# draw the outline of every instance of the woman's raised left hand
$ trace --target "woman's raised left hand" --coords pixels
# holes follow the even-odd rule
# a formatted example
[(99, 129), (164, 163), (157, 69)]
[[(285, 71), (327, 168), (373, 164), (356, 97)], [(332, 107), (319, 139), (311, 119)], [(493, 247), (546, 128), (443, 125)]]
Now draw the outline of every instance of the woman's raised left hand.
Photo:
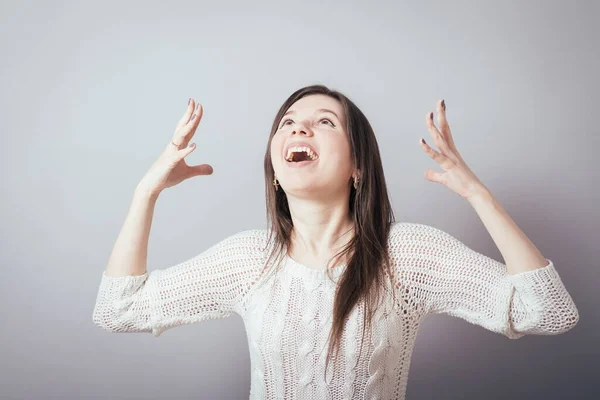
[(439, 100), (436, 105), (439, 130), (435, 125), (433, 119), (433, 112), (426, 114), (426, 125), (435, 143), (440, 150), (438, 151), (429, 146), (422, 137), (420, 143), (421, 147), (428, 156), (438, 163), (445, 172), (440, 172), (430, 169), (426, 169), (425, 174), (425, 178), (430, 181), (442, 184), (463, 198), (468, 199), (487, 190), (485, 186), (474, 174), (463, 159), (455, 146), (451, 131), (446, 116), (446, 109), (444, 100)]

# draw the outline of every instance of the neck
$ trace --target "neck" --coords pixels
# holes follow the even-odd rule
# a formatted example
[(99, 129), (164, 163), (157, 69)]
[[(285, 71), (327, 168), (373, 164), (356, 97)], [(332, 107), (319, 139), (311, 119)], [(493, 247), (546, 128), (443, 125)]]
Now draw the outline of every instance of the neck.
[(349, 214), (347, 197), (337, 203), (317, 203), (303, 199), (288, 198), (293, 225), (291, 236), (291, 246), (289, 250), (291, 254), (300, 253), (314, 259), (329, 259), (341, 250), (352, 238), (354, 234), (354, 224)]

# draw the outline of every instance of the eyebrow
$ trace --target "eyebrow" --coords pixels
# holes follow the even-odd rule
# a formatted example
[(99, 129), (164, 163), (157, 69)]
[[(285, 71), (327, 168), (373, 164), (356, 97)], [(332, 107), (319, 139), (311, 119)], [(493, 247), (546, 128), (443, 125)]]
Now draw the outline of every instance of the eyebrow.
[[(327, 109), (318, 109), (317, 108), (316, 113), (323, 112), (330, 113), (334, 115), (337, 119), (341, 121), (341, 120), (337, 114), (331, 110)], [(293, 110), (289, 110), (282, 116), (286, 116), (286, 115), (295, 113), (295, 111)]]

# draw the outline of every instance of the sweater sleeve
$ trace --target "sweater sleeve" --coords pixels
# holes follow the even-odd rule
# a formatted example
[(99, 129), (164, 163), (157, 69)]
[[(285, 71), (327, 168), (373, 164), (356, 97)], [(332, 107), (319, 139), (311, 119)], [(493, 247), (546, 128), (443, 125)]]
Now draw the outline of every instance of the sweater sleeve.
[(239, 308), (249, 290), (257, 278), (262, 260), (262, 242), (259, 230), (239, 232), (225, 239), (192, 258), (168, 268), (155, 270), (143, 274), (118, 277), (110, 277), (103, 271), (93, 314), (93, 323), (110, 332), (146, 332), (158, 337), (166, 330), (181, 325), (211, 319), (225, 318), (234, 313), (239, 313)]
[(546, 259), (548, 264), (541, 268), (511, 275), (507, 273), (506, 265), (471, 249), (450, 234), (428, 225), (412, 223), (401, 223), (393, 225), (390, 235), (392, 262), (399, 274), (398, 286), (404, 286), (403, 294), (420, 306), (425, 314), (443, 313), (460, 318), (512, 339), (517, 339), (525, 335), (554, 335), (566, 332), (575, 326), (579, 319), (578, 310), (550, 259)]

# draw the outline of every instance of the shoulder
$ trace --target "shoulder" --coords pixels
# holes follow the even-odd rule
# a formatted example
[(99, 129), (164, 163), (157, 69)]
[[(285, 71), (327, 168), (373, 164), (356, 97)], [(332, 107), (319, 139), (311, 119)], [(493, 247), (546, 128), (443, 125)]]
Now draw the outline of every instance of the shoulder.
[(400, 248), (411, 249), (415, 249), (424, 246), (434, 246), (438, 245), (451, 246), (462, 245), (457, 239), (449, 233), (441, 229), (428, 224), (402, 221), (404, 222), (394, 222), (390, 228), (388, 244), (391, 252)]
[(247, 256), (248, 254), (256, 255), (264, 252), (267, 244), (267, 229), (247, 229), (249, 230), (238, 231), (237, 233), (229, 234), (215, 243), (207, 250), (207, 254), (211, 254), (216, 253), (220, 255), (227, 255), (234, 258)]
[(419, 273), (427, 270), (431, 260), (436, 258), (441, 254), (440, 249), (445, 247), (439, 245), (442, 243), (448, 243), (450, 235), (438, 228), (427, 224), (411, 222), (394, 222), (390, 228), (388, 243), (388, 252), (390, 260), (392, 272), (394, 279), (398, 285), (409, 285), (413, 282), (415, 277), (422, 277)]
[(195, 257), (201, 260), (200, 264), (217, 264), (226, 267), (230, 273), (238, 274), (245, 274), (249, 272), (253, 278), (259, 275), (263, 269), (268, 255), (268, 231), (265, 229), (246, 229), (227, 235), (197, 256)]
[(267, 244), (268, 240), (268, 235), (269, 231), (266, 229), (249, 229), (240, 231), (236, 233), (232, 234), (221, 241), (221, 244), (228, 246), (251, 249), (264, 249)]
[(442, 235), (449, 235), (440, 229), (433, 226), (421, 223), (411, 222), (407, 222), (403, 221), (401, 222), (394, 222), (391, 226), (389, 235), (390, 239), (411, 238), (422, 236), (426, 236), (433, 237)]
[(257, 229), (250, 229), (239, 231), (235, 233), (228, 237), (228, 238), (232, 240), (245, 241), (262, 241), (266, 240), (269, 231), (266, 229), (261, 229), (255, 228)]

